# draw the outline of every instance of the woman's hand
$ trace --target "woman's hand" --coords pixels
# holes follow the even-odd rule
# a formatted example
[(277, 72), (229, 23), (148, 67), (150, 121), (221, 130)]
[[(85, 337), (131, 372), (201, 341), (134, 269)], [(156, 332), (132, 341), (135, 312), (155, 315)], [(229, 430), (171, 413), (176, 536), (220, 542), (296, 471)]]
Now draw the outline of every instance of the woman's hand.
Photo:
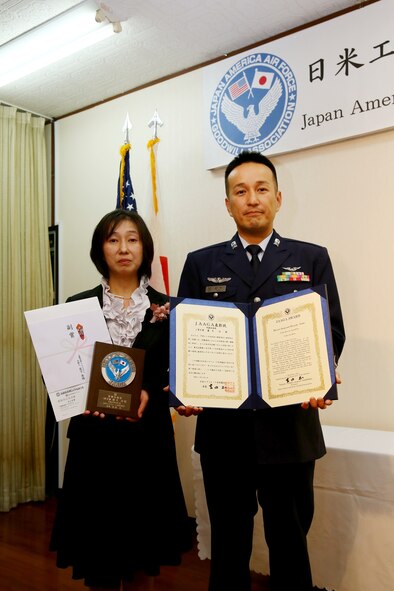
[(139, 420), (142, 417), (145, 410), (147, 406), (149, 399), (149, 395), (147, 391), (143, 390), (141, 390), (140, 401), (140, 405), (137, 412)]
[[(148, 403), (149, 399), (149, 394), (145, 390), (141, 390), (140, 399), (140, 404), (137, 411), (137, 418), (119, 416), (115, 416), (117, 420), (125, 420), (130, 422), (134, 422), (138, 421), (142, 417)], [(89, 410), (85, 410), (83, 414), (86, 415), (91, 415), (103, 419), (107, 416), (105, 413), (101, 413), (97, 411), (93, 412)]]
[(91, 415), (95, 417), (99, 417), (102, 419), (106, 417), (105, 413), (100, 413), (97, 411), (91, 412), (93, 411), (87, 410), (86, 409), (83, 413), (83, 415)]
[(141, 419), (146, 408), (149, 400), (149, 395), (147, 391), (143, 390), (141, 390), (140, 399), (140, 404), (137, 411), (137, 418), (127, 417), (121, 417), (117, 416), (116, 419), (121, 420), (125, 420), (129, 422), (136, 422)]

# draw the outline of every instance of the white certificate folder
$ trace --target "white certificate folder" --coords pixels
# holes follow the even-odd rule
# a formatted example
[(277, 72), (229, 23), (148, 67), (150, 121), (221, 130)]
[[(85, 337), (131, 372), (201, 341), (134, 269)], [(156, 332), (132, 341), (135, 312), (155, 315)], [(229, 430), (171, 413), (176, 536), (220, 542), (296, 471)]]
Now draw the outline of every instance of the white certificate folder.
[(111, 340), (102, 310), (97, 297), (93, 297), (24, 312), (25, 316), (42, 374), (57, 422), (82, 413), (85, 409), (89, 382), (94, 345), (96, 341), (110, 343)]
[(181, 298), (170, 298), (170, 405), (224, 408), (234, 409), (243, 408), (255, 409), (303, 403), (313, 397), (318, 398), (337, 399), (333, 348), (326, 286), (322, 285), (260, 302), (248, 304)]

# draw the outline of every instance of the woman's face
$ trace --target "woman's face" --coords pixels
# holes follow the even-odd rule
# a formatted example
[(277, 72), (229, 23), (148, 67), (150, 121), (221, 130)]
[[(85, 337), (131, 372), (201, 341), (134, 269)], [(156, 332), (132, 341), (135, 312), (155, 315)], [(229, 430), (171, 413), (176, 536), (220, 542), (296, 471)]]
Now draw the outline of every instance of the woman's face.
[(141, 266), (143, 258), (143, 247), (137, 227), (131, 220), (124, 219), (114, 229), (111, 235), (105, 241), (103, 245), (103, 254), (109, 270), (109, 277), (117, 275), (121, 276), (128, 275), (137, 276), (139, 267)]

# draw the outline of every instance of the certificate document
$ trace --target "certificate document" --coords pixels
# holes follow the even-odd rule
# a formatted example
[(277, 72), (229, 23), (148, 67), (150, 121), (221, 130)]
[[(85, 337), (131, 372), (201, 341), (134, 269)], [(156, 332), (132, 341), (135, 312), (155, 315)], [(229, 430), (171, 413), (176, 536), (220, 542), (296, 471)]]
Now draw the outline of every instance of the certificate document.
[(98, 299), (94, 297), (24, 312), (25, 316), (42, 374), (54, 412), (57, 421), (63, 420), (82, 413), (85, 409), (89, 382), (94, 345), (96, 341), (112, 343), (108, 330)]
[(257, 390), (262, 399), (272, 407), (308, 401), (312, 397), (325, 397), (335, 382), (334, 360), (331, 343), (331, 333), (328, 314), (325, 314), (324, 300), (314, 290), (303, 290), (293, 295), (266, 301), (257, 311), (254, 318), (254, 329), (255, 348), (257, 352)]
[(249, 372), (248, 342), (249, 338), (247, 319), (242, 311), (232, 304), (224, 304), (217, 306), (203, 300), (185, 300), (176, 307), (175, 332), (171, 331), (175, 338), (171, 345), (172, 357), (175, 364), (174, 382), (176, 391), (179, 392), (184, 405), (199, 406), (213, 406), (225, 408), (238, 408), (249, 396), (248, 376)]
[(260, 408), (302, 403), (312, 397), (337, 397), (329, 315), (325, 286), (320, 286), (265, 301), (257, 305), (175, 298), (171, 298), (170, 331), (170, 402), (172, 406), (182, 405), (223, 408)]

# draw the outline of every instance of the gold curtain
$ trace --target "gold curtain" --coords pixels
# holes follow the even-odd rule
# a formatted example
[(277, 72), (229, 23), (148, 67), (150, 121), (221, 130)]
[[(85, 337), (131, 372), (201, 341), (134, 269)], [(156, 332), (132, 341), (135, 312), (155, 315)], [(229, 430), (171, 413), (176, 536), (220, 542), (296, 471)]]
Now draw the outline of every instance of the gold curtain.
[(12, 107), (0, 106), (0, 217), (1, 237), (0, 292), (1, 296), (0, 313), (1, 352), (0, 357), (0, 511), (7, 511), (19, 503), (45, 499), (45, 422), (47, 398), (25, 320), (24, 311), (51, 305), (53, 300), (48, 233), (48, 208), (47, 170), (44, 119), (20, 112)]

